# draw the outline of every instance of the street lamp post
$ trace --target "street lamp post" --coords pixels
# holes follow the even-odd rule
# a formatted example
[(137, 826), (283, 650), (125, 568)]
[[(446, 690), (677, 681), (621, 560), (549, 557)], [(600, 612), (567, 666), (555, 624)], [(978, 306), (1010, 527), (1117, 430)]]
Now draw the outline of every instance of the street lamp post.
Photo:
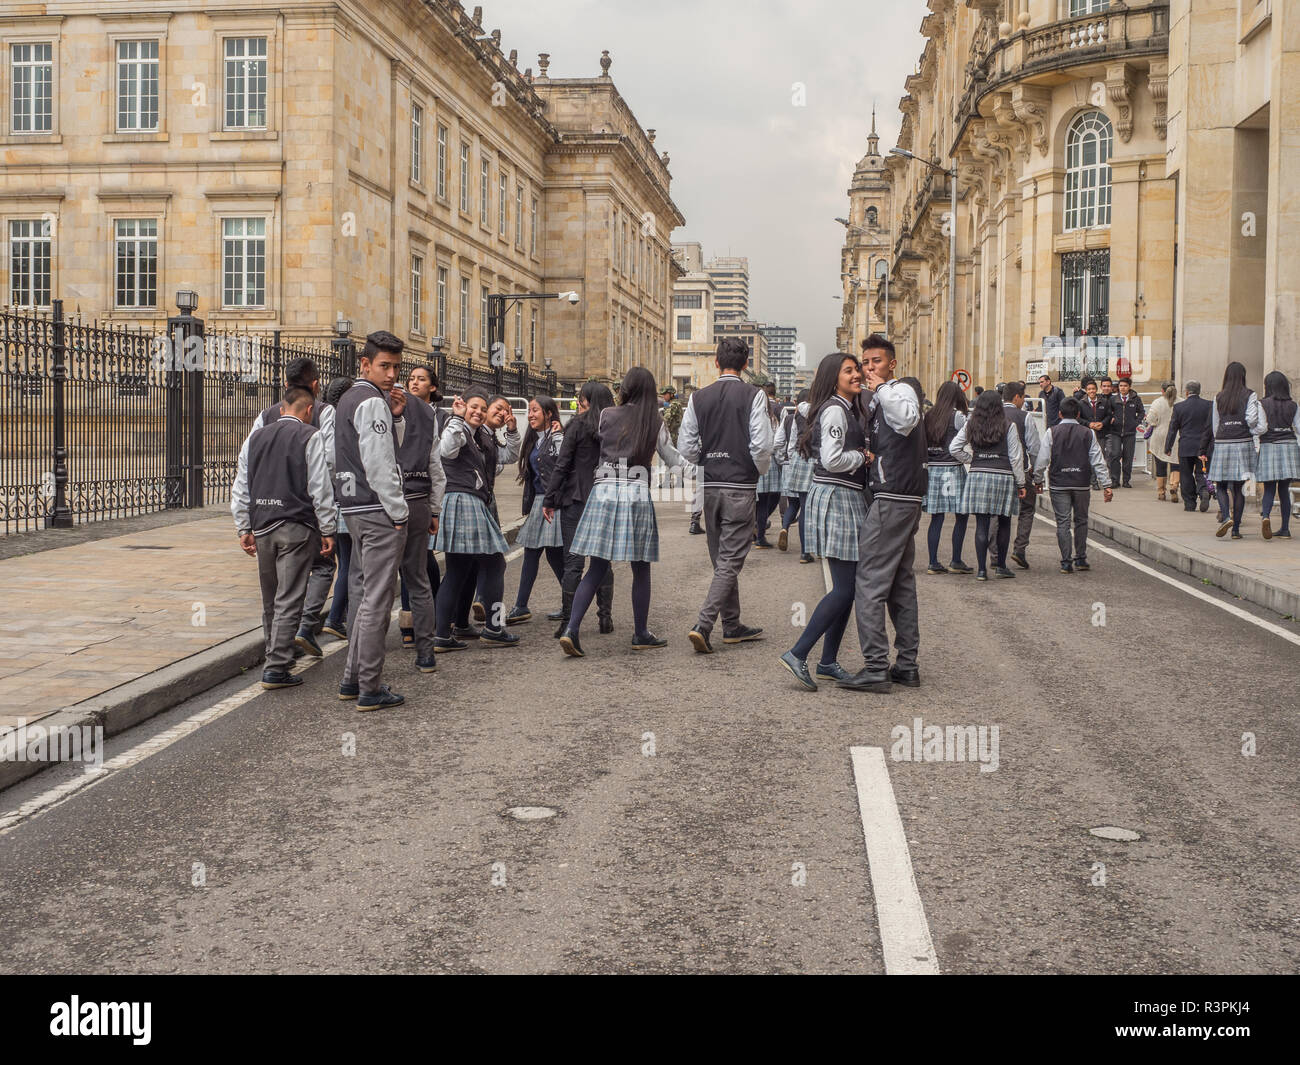
[(948, 373), (950, 379), (955, 372), (956, 290), (957, 229), (957, 171), (955, 166), (951, 169), (944, 168), (938, 164), (917, 156), (905, 149), (893, 148), (890, 153), (907, 159), (919, 162), (930, 168), (946, 175), (950, 181), (950, 220), (949, 301), (947, 351)]
[(556, 293), (512, 293), (488, 295), (488, 339), (489, 361), (495, 370), (498, 393), (503, 391), (505, 354), (504, 338), (505, 334), (505, 315), (509, 304), (519, 300), (535, 300), (556, 299), (576, 306), (580, 301), (579, 295), (575, 290)]

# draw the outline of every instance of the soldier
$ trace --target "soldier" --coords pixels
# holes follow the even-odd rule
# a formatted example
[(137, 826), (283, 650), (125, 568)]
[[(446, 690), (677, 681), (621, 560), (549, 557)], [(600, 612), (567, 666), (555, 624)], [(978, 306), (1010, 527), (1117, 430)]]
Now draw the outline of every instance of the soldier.
[(684, 412), (682, 405), (677, 401), (675, 389), (667, 386), (662, 392), (663, 401), (661, 405), (661, 412), (664, 423), (667, 428), (675, 447)]

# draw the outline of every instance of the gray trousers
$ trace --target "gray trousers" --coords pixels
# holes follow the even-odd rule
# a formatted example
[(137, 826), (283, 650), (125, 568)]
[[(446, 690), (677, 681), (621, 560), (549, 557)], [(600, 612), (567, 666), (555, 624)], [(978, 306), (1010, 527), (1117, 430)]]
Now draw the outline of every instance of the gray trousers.
[[(348, 651), (342, 679), (343, 683), (358, 683), (363, 694), (378, 692), (384, 662), (386, 638), (397, 581), (398, 568), (404, 551), (407, 526), (398, 530), (383, 510), (346, 515), (346, 519), (353, 543), (349, 577)], [(424, 537), (417, 535), (422, 551), (427, 551), (427, 523)]]
[(1018, 500), (1019, 510), (1016, 533), (1012, 550), (1015, 554), (1024, 555), (1028, 547), (1031, 535), (1036, 507), (1036, 497), (1039, 490), (1034, 485), (1031, 479), (1027, 478), (1025, 495), (1023, 499)]
[(335, 555), (325, 556), (317, 554), (311, 566), (299, 628), (314, 632), (319, 618), (323, 611), (335, 574)]
[(412, 616), (417, 656), (421, 659), (431, 659), (434, 655), (433, 639), (436, 625), (433, 595), (428, 570), (428, 533), (431, 516), (431, 503), (428, 497), (407, 499), (409, 514), (406, 539), (400, 562), (401, 575), (405, 582)]
[(889, 668), (889, 643), (886, 628), (886, 609), (895, 629), (895, 661), (900, 668), (913, 669), (918, 667), (919, 633), (919, 614), (913, 565), (915, 554), (915, 536), (921, 521), (922, 507), (920, 499), (914, 502), (873, 498), (859, 534), (859, 552), (854, 601), (858, 633), (866, 669), (880, 672)]
[(286, 521), (272, 530), (256, 536), (258, 570), (263, 607), (266, 670), (286, 670), (292, 665), (294, 645), (313, 560), (317, 557), (322, 542), (318, 531), (296, 521)]
[(757, 498), (754, 489), (703, 488), (703, 513), (709, 552), (715, 573), (700, 612), (697, 628), (702, 632), (710, 633), (717, 618), (721, 617), (724, 633), (734, 630), (740, 623), (739, 575), (752, 542)]
[(1062, 561), (1086, 560), (1087, 550), (1088, 520), (1091, 496), (1089, 490), (1052, 490), (1050, 494), (1056, 524), (1058, 544)]

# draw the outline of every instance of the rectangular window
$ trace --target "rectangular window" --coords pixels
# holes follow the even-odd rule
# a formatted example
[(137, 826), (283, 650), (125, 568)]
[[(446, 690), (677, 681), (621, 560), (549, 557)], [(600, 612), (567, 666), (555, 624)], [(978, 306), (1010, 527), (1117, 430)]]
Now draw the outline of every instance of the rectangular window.
[(1062, 254), (1061, 334), (1080, 336), (1109, 336), (1109, 291), (1110, 257), (1109, 249)]
[(260, 217), (223, 219), (223, 305), (227, 307), (241, 307), (258, 308), (266, 306), (266, 219)]
[(117, 127), (119, 131), (153, 131), (159, 129), (159, 46), (156, 40), (117, 41)]
[(530, 210), (530, 253), (536, 256), (538, 248), (538, 197), (531, 197)]
[(463, 276), (460, 278), (459, 301), (459, 344), (464, 345), (469, 345), (470, 291), (470, 279)]
[(490, 225), (490, 163), (486, 160), (482, 160), (480, 170), (480, 223), (486, 227)]
[(447, 284), (447, 272), (445, 268), (439, 267), (437, 271), (437, 306), (436, 310), (437, 318), (437, 336), (445, 339), (446, 334)]
[(48, 307), (51, 303), (51, 225), (46, 219), (28, 219), (24, 220), (11, 220), (9, 229), (10, 245), (10, 303), (19, 307)]
[(154, 308), (157, 304), (157, 281), (158, 247), (156, 219), (117, 219), (115, 223), (115, 300), (117, 308)]
[(445, 200), (447, 196), (447, 179), (448, 167), (447, 144), (447, 127), (441, 124), (437, 125), (437, 161), (436, 194), (439, 199)]
[(411, 328), (413, 333), (423, 333), (423, 321), (422, 317), (423, 309), (422, 289), (423, 285), (423, 258), (418, 255), (412, 255), (411, 260)]
[(459, 199), (460, 210), (466, 214), (470, 212), (470, 199), (471, 195), (470, 182), (470, 145), (466, 142), (460, 142), (460, 156), (459, 179), (460, 184)]
[(225, 125), (227, 129), (258, 129), (266, 127), (267, 102), (267, 39), (263, 37), (251, 38), (229, 38), (225, 40), (224, 88), (225, 110)]
[(674, 293), (673, 300), (673, 307), (679, 309), (702, 309), (702, 293), (698, 292)]
[(641, 253), (640, 248), (640, 239), (634, 236), (633, 238), (630, 270), (631, 278), (636, 279), (638, 272), (638, 261)]
[(677, 340), (691, 340), (691, 315), (677, 315)]
[(498, 233), (501, 238), (505, 238), (507, 233), (508, 211), (507, 197), (508, 179), (505, 171), (502, 167), (499, 174), (498, 190), (499, 194), (498, 215)]
[(489, 289), (485, 286), (481, 286), (480, 314), (481, 336), (480, 340), (481, 350), (486, 353), (489, 346), (488, 328), (489, 316)]
[(516, 189), (515, 212), (515, 242), (517, 247), (522, 249), (523, 245), (524, 219), (523, 203), (524, 199), (524, 190), (522, 185), (517, 185)]
[(424, 112), (422, 106), (413, 103), (411, 113), (411, 156), (410, 179), (417, 184), (422, 181), (423, 147), (423, 128)]
[(11, 46), (12, 126), (13, 133), (44, 133), (52, 131), (53, 97), (53, 77), (52, 42), (16, 44)]

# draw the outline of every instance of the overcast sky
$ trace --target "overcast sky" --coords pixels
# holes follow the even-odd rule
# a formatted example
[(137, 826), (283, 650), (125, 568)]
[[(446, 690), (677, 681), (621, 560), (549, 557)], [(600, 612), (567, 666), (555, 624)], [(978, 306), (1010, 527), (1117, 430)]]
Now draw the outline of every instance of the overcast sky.
[[(552, 77), (598, 76), (601, 49), (611, 51), (613, 81), (643, 127), (657, 129), (656, 148), (669, 153), (673, 198), (687, 222), (672, 239), (701, 241), (705, 255), (746, 255), (750, 262), (750, 315), (761, 322), (796, 326), (810, 365), (832, 350), (842, 307), (838, 257), (845, 230), (832, 219), (847, 214), (847, 190), (856, 161), (865, 154), (873, 98), (878, 104), (882, 153), (894, 145), (901, 117), (896, 106), (924, 45), (918, 29), (928, 7), (921, 0), (536, 0), (486, 0), (484, 27), (502, 29), (502, 50), (519, 49), (519, 68), (537, 67), (537, 52), (549, 52)], [(795, 82), (806, 87), (806, 106), (794, 106)]]

